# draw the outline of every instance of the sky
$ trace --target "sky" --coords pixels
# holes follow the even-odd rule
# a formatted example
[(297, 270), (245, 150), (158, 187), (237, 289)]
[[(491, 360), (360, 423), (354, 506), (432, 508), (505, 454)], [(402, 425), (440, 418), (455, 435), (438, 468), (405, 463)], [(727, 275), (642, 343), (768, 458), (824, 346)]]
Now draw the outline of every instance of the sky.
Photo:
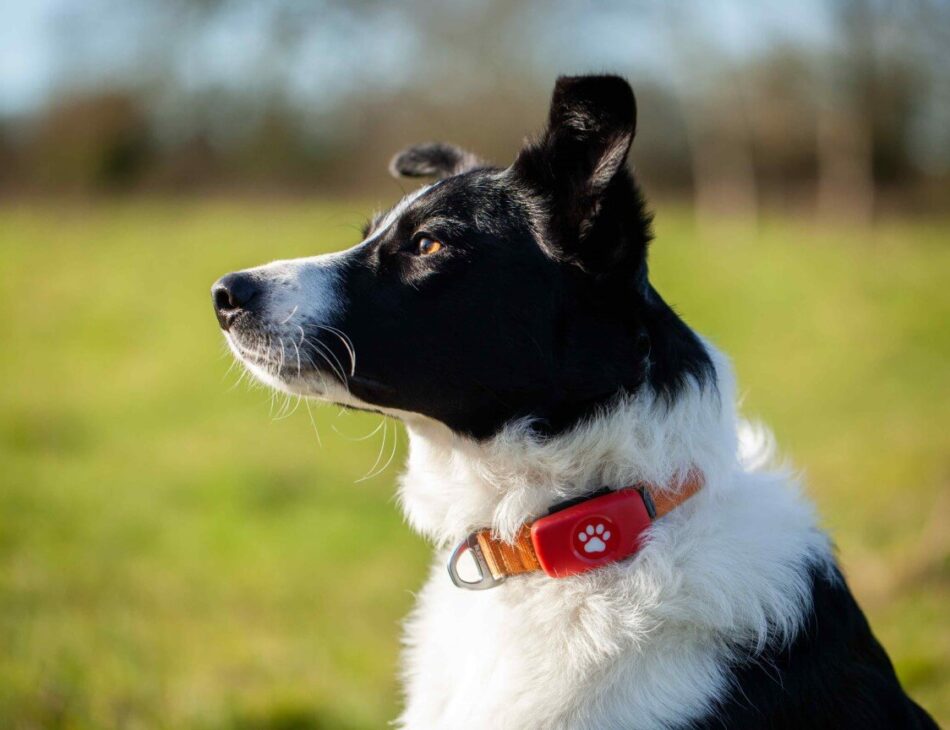
[[(29, 113), (45, 103), (55, 91), (73, 84), (90, 85), (123, 80), (134, 63), (141, 63), (142, 49), (155, 42), (154, 33), (169, 33), (168, 42), (183, 44), (176, 73), (183, 88), (205, 85), (240, 86), (256, 75), (265, 64), (281, 62), (262, 30), (270, 2), (237, 4), (234, 12), (226, 12), (199, 37), (188, 37), (188, 28), (161, 29), (148, 14), (148, 3), (122, 4), (109, 0), (24, 0), (3, 3), (0, 13), (0, 115)], [(531, 49), (542, 63), (601, 68), (636, 66), (661, 77), (669, 68), (669, 54), (676, 51), (655, 31), (680, 14), (703, 32), (702, 42), (713, 44), (728, 57), (748, 55), (789, 37), (808, 42), (823, 42), (827, 25), (819, 0), (802, 0), (793, 3), (767, 0), (752, 4), (734, 0), (707, 0), (703, 2), (641, 2), (633, 11), (629, 3), (609, 2), (592, 4), (568, 0), (546, 7), (542, 18), (513, 16), (513, 24), (533, 29)], [(425, 70), (422, 65), (432, 61), (426, 55), (426, 39), (404, 18), (381, 11), (354, 24), (347, 37), (338, 30), (346, 23), (314, 24), (308, 32), (315, 36), (302, 43), (279, 78), (300, 93), (318, 98), (343, 90), (347, 84), (394, 86), (406, 82), (408, 76)], [(470, 0), (453, 0), (461, 19), (477, 19), (478, 3)], [(373, 75), (357, 73), (368, 48), (372, 49)], [(578, 18), (583, 22), (582, 34), (578, 34)]]
[(27, 2), (15, 2), (5, 3), (0, 16), (0, 111), (24, 111), (41, 102), (45, 97), (50, 84), (51, 64), (49, 22), (70, 0), (31, 0)]

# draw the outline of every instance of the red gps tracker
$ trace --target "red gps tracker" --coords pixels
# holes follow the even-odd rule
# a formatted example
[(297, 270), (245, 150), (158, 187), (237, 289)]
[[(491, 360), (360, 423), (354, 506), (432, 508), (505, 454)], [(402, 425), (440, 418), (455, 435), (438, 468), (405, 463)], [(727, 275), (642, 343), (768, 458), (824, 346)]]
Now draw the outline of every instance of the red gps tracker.
[(643, 533), (651, 524), (654, 511), (648, 497), (639, 488), (628, 488), (585, 501), (536, 520), (531, 526), (531, 540), (540, 565), (546, 574), (552, 577), (562, 577), (587, 571), (630, 556), (639, 550)]

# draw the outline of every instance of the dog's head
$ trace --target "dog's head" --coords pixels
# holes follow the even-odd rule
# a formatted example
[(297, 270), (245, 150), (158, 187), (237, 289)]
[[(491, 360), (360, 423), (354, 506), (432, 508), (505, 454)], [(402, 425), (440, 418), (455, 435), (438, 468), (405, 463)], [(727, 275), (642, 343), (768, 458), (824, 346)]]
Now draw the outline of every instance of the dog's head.
[(650, 387), (672, 394), (688, 375), (702, 380), (710, 365), (703, 347), (649, 286), (646, 259), (650, 223), (626, 161), (636, 126), (635, 99), (627, 82), (613, 75), (560, 78), (554, 90), (547, 127), (536, 141), (526, 144), (510, 167), (495, 168), (450, 145), (432, 144), (409, 148), (395, 157), (390, 168), (399, 175), (436, 177), (437, 181), (414, 192), (368, 225), (362, 243), (337, 254), (277, 262), (225, 276), (212, 289), (216, 314), (232, 350), (262, 380), (293, 393), (395, 414), (418, 414), (435, 419), (461, 434), (484, 439), (515, 419), (531, 418), (539, 432), (554, 433), (568, 428), (616, 395)]

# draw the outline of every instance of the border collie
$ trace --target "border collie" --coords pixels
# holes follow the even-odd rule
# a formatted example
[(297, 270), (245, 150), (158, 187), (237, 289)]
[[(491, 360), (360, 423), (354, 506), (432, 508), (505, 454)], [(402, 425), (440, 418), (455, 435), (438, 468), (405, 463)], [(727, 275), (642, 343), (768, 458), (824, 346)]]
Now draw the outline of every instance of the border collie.
[(369, 223), (361, 243), (341, 253), (284, 261), (226, 275), (211, 290), (216, 314), (230, 348), (258, 379), (287, 392), (400, 418), (410, 435), (410, 453), (398, 496), (409, 523), (437, 546), (434, 566), (405, 629), (405, 706), (397, 725), (414, 729), (511, 728), (934, 728), (935, 722), (905, 694), (836, 564), (831, 544), (793, 477), (770, 466), (769, 439), (737, 419), (732, 372), (726, 359), (679, 318), (650, 283), (646, 261), (651, 221), (626, 160), (637, 122), (634, 96), (626, 81), (613, 75), (559, 78), (544, 131), (504, 169), (447, 144), (409, 147), (390, 165), (395, 175), (436, 178)]

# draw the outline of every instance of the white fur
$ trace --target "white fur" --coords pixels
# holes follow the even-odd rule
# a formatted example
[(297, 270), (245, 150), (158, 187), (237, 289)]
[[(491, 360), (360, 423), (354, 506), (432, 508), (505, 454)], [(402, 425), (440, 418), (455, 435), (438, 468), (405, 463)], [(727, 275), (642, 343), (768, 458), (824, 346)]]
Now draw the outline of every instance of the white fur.
[(310, 257), (275, 261), (263, 266), (247, 270), (248, 274), (258, 277), (268, 282), (268, 317), (279, 325), (286, 323), (295, 318), (320, 322), (326, 320), (346, 303), (340, 299), (338, 265), (347, 257), (347, 251)]
[[(406, 708), (398, 723), (406, 728), (668, 728), (701, 716), (727, 687), (727, 663), (737, 644), (754, 651), (768, 641), (789, 639), (800, 626), (810, 598), (809, 567), (831, 562), (828, 540), (815, 526), (815, 516), (788, 473), (762, 470), (764, 456), (750, 428), (743, 426), (740, 452), (729, 365), (713, 350), (719, 389), (694, 385), (672, 404), (644, 394), (624, 399), (592, 421), (563, 436), (545, 441), (532, 437), (528, 424), (514, 424), (486, 444), (456, 437), (439, 424), (416, 417), (407, 418), (411, 449), (399, 496), (411, 525), (442, 546), (407, 627), (405, 663)], [(444, 569), (449, 547), (476, 528), (491, 526), (500, 537), (511, 538), (521, 524), (539, 517), (553, 503), (608, 485), (616, 487), (643, 481), (675, 487), (692, 467), (702, 470), (707, 481), (702, 491), (651, 527), (648, 542), (635, 558), (580, 576), (555, 580), (540, 574), (512, 578), (496, 589), (472, 593), (452, 586)]]

